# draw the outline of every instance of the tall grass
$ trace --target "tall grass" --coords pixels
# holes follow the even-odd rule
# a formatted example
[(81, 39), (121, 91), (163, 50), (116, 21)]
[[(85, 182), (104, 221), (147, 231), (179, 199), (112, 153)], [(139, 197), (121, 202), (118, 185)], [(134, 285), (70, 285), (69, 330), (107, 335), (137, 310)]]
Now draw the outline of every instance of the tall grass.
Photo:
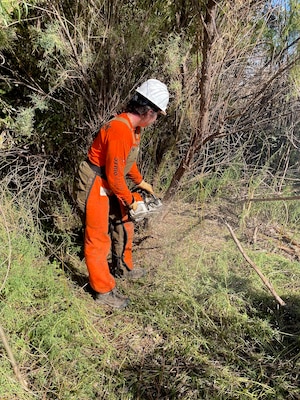
[(219, 225), (209, 227), (210, 241), (200, 237), (205, 226), (204, 219), (197, 223), (193, 214), (187, 221), (179, 238), (177, 229), (171, 229), (160, 250), (162, 259), (156, 268), (149, 252), (143, 263), (150, 273), (142, 281), (134, 283), (118, 281), (119, 288), (131, 298), (131, 305), (125, 310), (112, 312), (95, 304), (83, 284), (78, 285), (57, 261), (50, 263), (43, 253), (41, 233), (33, 224), (28, 207), (14, 207), (6, 195), (1, 198), (0, 250), (1, 306), (1, 321), (24, 379), (28, 382), (29, 390), (24, 390), (17, 381), (4, 348), (0, 344), (0, 399), (7, 400), (55, 399), (59, 400), (98, 399), (118, 400), (151, 399), (298, 399), (300, 310), (298, 263), (268, 251), (254, 251), (252, 246), (247, 249), (252, 258), (272, 281), (278, 292), (288, 303), (287, 309), (279, 309), (270, 294), (263, 288), (260, 279), (249, 269), (229, 238), (226, 228)]

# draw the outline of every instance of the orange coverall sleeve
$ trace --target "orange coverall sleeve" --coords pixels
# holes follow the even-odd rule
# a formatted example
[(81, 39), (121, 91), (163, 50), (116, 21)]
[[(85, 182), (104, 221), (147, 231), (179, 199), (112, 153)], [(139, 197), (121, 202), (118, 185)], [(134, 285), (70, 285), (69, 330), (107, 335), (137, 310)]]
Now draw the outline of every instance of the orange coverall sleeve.
[(108, 184), (113, 193), (122, 201), (124, 205), (130, 205), (134, 201), (133, 196), (127, 185), (124, 173), (127, 158), (131, 149), (134, 144), (132, 132), (128, 129), (117, 129), (113, 126), (111, 126), (109, 134), (109, 139), (107, 143), (107, 148), (105, 168)]
[(134, 162), (131, 168), (127, 174), (128, 178), (132, 180), (136, 185), (140, 184), (142, 182), (143, 178), (137, 166), (136, 162)]

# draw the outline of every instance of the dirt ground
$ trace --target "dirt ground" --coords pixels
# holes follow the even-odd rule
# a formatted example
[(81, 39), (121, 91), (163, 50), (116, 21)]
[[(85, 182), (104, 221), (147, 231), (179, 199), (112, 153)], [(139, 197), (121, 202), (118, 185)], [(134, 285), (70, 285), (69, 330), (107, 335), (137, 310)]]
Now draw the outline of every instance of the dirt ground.
[[(188, 260), (191, 255), (191, 246), (199, 246), (199, 250), (207, 254), (219, 252), (231, 243), (235, 246), (233, 239), (226, 225), (228, 223), (239, 239), (242, 246), (246, 248), (251, 244), (251, 249), (263, 250), (281, 255), (291, 261), (300, 261), (300, 239), (296, 239), (294, 232), (288, 232), (278, 223), (248, 218), (245, 223), (241, 223), (242, 206), (224, 201), (213, 204), (198, 205), (174, 201), (168, 205), (164, 205), (161, 211), (147, 220), (136, 224), (133, 250), (134, 266), (150, 269), (154, 266), (156, 267), (163, 263), (172, 262), (177, 255)], [(82, 286), (87, 282), (87, 272), (84, 260), (77, 260), (73, 258), (67, 261), (67, 267), (71, 274), (71, 278)]]
[(143, 264), (147, 259), (157, 265), (164, 259), (179, 254), (184, 258), (184, 253), (189, 251), (188, 243), (194, 243), (206, 251), (218, 251), (228, 239), (228, 231), (222, 218), (222, 215), (218, 207), (196, 207), (192, 204), (179, 202), (173, 202), (167, 206), (158, 214), (153, 216), (147, 221), (136, 226), (136, 231), (134, 245), (134, 258), (137, 264)]
[(174, 202), (164, 207), (160, 213), (150, 218), (147, 223), (137, 224), (134, 245), (134, 255), (137, 265), (151, 263), (157, 265), (168, 257), (172, 257), (179, 253), (184, 259), (185, 253), (189, 251), (189, 244), (193, 243), (207, 253), (212, 252), (217, 252), (234, 240), (227, 226), (229, 225), (235, 233), (242, 246), (251, 245), (252, 249), (264, 250), (273, 253), (279, 254), (291, 261), (300, 261), (300, 241), (297, 237), (297, 233), (285, 227), (278, 222), (263, 220), (253, 217), (242, 220), (241, 216), (245, 210), (242, 205), (224, 201), (214, 204), (197, 205), (180, 202)]

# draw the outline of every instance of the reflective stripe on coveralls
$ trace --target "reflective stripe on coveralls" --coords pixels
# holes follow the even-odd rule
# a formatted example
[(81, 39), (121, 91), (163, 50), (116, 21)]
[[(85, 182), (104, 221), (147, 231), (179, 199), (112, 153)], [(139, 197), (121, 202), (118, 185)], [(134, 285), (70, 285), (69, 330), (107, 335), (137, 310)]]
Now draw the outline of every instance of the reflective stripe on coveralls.
[[(111, 248), (111, 240), (109, 232), (109, 223), (110, 197), (115, 197), (107, 181), (99, 176), (96, 176), (88, 196), (86, 203), (86, 214), (85, 245), (84, 247), (86, 264), (89, 272), (89, 278), (91, 287), (97, 292), (104, 293), (111, 291), (115, 286), (115, 280), (110, 272), (107, 259)], [(113, 236), (114, 254), (117, 259), (123, 260), (128, 269), (133, 269), (132, 256), (132, 247), (134, 228), (133, 222), (129, 220), (126, 206), (121, 198), (117, 198), (120, 206), (120, 211), (116, 213), (116, 219), (117, 225), (113, 224), (114, 230)], [(139, 140), (136, 139), (128, 120), (122, 121), (126, 118), (117, 117), (113, 120), (119, 121), (118, 130), (121, 135), (127, 135), (125, 139), (130, 141), (130, 149), (126, 156), (126, 161), (123, 171), (124, 175), (132, 173), (137, 185), (142, 179), (141, 175), (137, 172), (137, 168), (135, 162), (137, 156)], [(106, 175), (112, 174), (111, 170), (106, 170)], [(108, 130), (102, 135), (109, 134), (109, 128), (103, 128)], [(129, 192), (131, 198), (133, 197), (128, 189), (123, 191)], [(116, 136), (116, 130), (111, 134)], [(95, 163), (95, 156), (91, 161)], [(130, 197), (126, 194), (126, 199)]]

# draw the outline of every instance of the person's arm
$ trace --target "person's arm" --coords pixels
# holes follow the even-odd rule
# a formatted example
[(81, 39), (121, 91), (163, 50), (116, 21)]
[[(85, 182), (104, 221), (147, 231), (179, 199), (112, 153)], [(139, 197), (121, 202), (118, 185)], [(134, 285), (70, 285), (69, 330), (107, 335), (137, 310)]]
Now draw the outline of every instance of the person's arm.
[(140, 172), (136, 163), (137, 162), (134, 162), (131, 168), (127, 174), (127, 177), (136, 185), (140, 184), (142, 182), (143, 178)]
[(136, 163), (134, 163), (131, 168), (127, 175), (136, 185), (137, 187), (142, 189), (145, 190), (151, 194), (154, 194), (154, 191), (151, 184), (145, 182), (138, 168)]
[(105, 166), (105, 170), (109, 186), (113, 193), (122, 201), (124, 205), (129, 206), (135, 201), (130, 190), (127, 185), (124, 173), (127, 158), (133, 143), (131, 131), (124, 129), (116, 129), (118, 126), (110, 128), (111, 130), (107, 144), (107, 150)]

